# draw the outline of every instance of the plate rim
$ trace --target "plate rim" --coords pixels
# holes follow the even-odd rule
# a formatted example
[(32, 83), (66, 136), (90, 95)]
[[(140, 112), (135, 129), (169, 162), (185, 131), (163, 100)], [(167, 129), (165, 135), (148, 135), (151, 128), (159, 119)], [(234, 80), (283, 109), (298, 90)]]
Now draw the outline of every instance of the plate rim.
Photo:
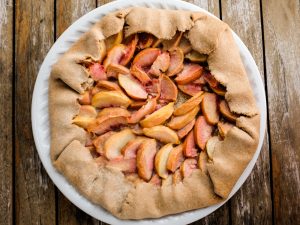
[[(253, 157), (233, 188), (228, 198), (224, 201), (218, 204), (208, 207), (163, 217), (156, 219), (146, 219), (133, 221), (131, 220), (121, 220), (115, 217), (101, 207), (93, 204), (83, 196), (53, 167), (51, 162), (49, 166), (49, 154), (48, 161), (45, 157), (45, 149), (47, 146), (43, 145), (43, 141), (41, 138), (39, 119), (41, 119), (41, 115), (39, 115), (41, 108), (38, 104), (41, 96), (48, 96), (48, 79), (51, 73), (45, 74), (46, 67), (51, 67), (58, 57), (58, 54), (62, 54), (74, 42), (85, 32), (91, 27), (93, 23), (101, 18), (96, 18), (98, 14), (102, 17), (108, 13), (115, 10), (132, 6), (136, 6), (157, 4), (163, 7), (167, 6), (172, 9), (180, 9), (200, 11), (204, 12), (213, 17), (218, 18), (201, 7), (179, 0), (117, 0), (94, 9), (82, 16), (66, 29), (62, 35), (57, 39), (48, 52), (43, 61), (36, 79), (33, 93), (31, 109), (31, 121), (34, 140), (39, 157), (48, 175), (57, 188), (64, 194), (64, 196), (76, 206), (91, 216), (106, 223), (115, 224), (152, 224), (156, 223), (163, 224), (183, 224), (190, 223), (203, 218), (213, 212), (227, 202), (241, 187), (245, 181), (250, 175), (256, 162), (261, 150), (266, 130), (266, 97), (263, 82), (256, 64), (250, 52), (246, 46), (234, 31), (232, 31), (234, 38), (237, 43), (239, 50), (248, 55), (247, 60), (254, 66), (253, 71), (258, 77), (254, 77), (261, 92), (260, 103), (259, 107), (261, 116), (260, 127), (260, 137), (258, 146)], [(77, 36), (71, 44), (69, 34), (77, 30)], [(100, 215), (92, 210), (93, 207), (99, 208), (101, 212)], [(73, 188), (78, 196), (70, 196)], [(43, 106), (42, 110), (48, 110), (48, 97), (47, 104)], [(66, 188), (63, 188), (60, 182), (67, 182)], [(82, 27), (85, 22), (90, 23), (88, 27)], [(49, 142), (46, 152), (50, 153), (50, 147)], [(60, 46), (64, 51), (57, 52)], [(83, 199), (86, 205), (81, 205)], [(68, 40), (69, 46), (65, 47)], [(47, 77), (46, 81), (41, 79)], [(40, 88), (46, 86), (45, 90)], [(52, 174), (53, 169), (56, 174)], [(48, 130), (50, 129), (48, 123)]]

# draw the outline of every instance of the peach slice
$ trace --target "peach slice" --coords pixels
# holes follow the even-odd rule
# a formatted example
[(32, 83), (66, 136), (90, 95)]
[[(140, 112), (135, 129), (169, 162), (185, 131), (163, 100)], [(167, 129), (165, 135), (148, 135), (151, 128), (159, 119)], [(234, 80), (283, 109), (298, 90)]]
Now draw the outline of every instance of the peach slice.
[(172, 182), (173, 184), (177, 184), (181, 182), (182, 182), (182, 176), (180, 170), (176, 170), (172, 176)]
[(187, 178), (185, 177), (189, 177), (192, 173), (194, 169), (195, 170), (197, 166), (197, 160), (195, 159), (193, 159), (189, 158), (191, 159), (186, 159), (183, 163), (180, 168), (180, 170), (182, 177)]
[(155, 168), (158, 175), (162, 178), (166, 179), (168, 176), (167, 163), (169, 155), (173, 148), (172, 144), (167, 144), (161, 148), (157, 153), (155, 157)]
[(83, 128), (87, 128), (90, 124), (94, 122), (96, 117), (97, 113), (94, 107), (89, 105), (82, 105), (79, 110), (79, 112), (77, 116), (72, 120), (72, 123), (76, 124), (76, 125), (81, 127)]
[(223, 101), (220, 101), (219, 105), (219, 109), (221, 113), (224, 117), (230, 121), (235, 123), (237, 118), (238, 118), (238, 115), (230, 111), (229, 107), (226, 101), (225, 100), (221, 100)]
[(186, 54), (190, 52), (191, 50), (192, 52), (192, 47), (190, 42), (187, 38), (183, 37), (182, 37), (180, 42), (178, 46), (178, 47), (182, 49), (183, 53)]
[(110, 136), (107, 140), (104, 145), (104, 149), (106, 158), (110, 160), (115, 159), (122, 158), (121, 150), (128, 142), (136, 137), (132, 132), (130, 129), (126, 129), (124, 130), (123, 130)]
[(152, 34), (146, 33), (141, 33), (137, 36), (139, 36), (138, 47), (140, 49), (142, 49), (149, 48), (152, 44), (154, 40), (154, 36)]
[(131, 116), (128, 120), (128, 123), (137, 123), (147, 115), (150, 114), (155, 111), (157, 103), (155, 98), (151, 99), (149, 99), (146, 104), (141, 107), (138, 111), (133, 112)]
[(164, 52), (158, 56), (152, 65), (149, 71), (149, 73), (156, 76), (160, 76), (162, 73), (166, 72), (170, 64), (170, 56), (168, 52)]
[(184, 55), (182, 50), (181, 49), (181, 48), (176, 47), (169, 50), (170, 56), (170, 63), (169, 67), (167, 71), (167, 76), (173, 76), (180, 72), (183, 68)]
[(208, 174), (208, 171), (206, 165), (208, 160), (208, 156), (206, 152), (207, 151), (201, 151), (199, 155), (198, 162), (198, 166), (201, 171), (206, 174)]
[(201, 85), (193, 83), (189, 83), (191, 84), (182, 85), (178, 85), (178, 88), (184, 93), (188, 95), (193, 96), (199, 93), (202, 89)]
[(156, 174), (154, 174), (150, 180), (149, 183), (150, 183), (156, 186), (161, 186), (162, 182), (161, 178)]
[(94, 133), (98, 135), (100, 135), (113, 129), (121, 126), (127, 124), (127, 117), (122, 116), (116, 117), (113, 116), (113, 117), (107, 115), (105, 116), (97, 117), (96, 122), (89, 124), (89, 126), (87, 128), (88, 132)]
[(128, 126), (131, 128), (133, 133), (137, 135), (143, 135), (143, 129), (142, 131), (143, 128), (138, 124), (133, 124)]
[(138, 41), (138, 36), (139, 35), (135, 34), (131, 36), (127, 39), (127, 42), (126, 47), (124, 53), (124, 54), (121, 59), (120, 62), (121, 65), (126, 66), (131, 60), (135, 52)]
[(79, 97), (78, 102), (82, 105), (90, 105), (91, 103), (91, 96), (89, 91), (85, 91), (82, 95), (81, 93), (80, 99)]
[(178, 93), (177, 87), (176, 86), (172, 80), (167, 76), (166, 75), (162, 75), (160, 79), (160, 99), (170, 101), (176, 101)]
[(104, 66), (99, 63), (95, 63), (93, 64), (89, 67), (89, 71), (91, 76), (94, 81), (103, 80), (107, 80), (107, 77), (105, 71)]
[(144, 67), (151, 66), (160, 54), (161, 53), (160, 49), (156, 48), (148, 48), (139, 52), (135, 57), (133, 61), (133, 65), (139, 66), (140, 67)]
[(194, 135), (194, 133), (195, 132), (191, 131), (186, 138), (183, 145), (183, 152), (186, 157), (196, 157), (198, 152), (197, 148), (196, 147)]
[(205, 149), (205, 147), (206, 143), (211, 136), (213, 131), (213, 126), (212, 126), (206, 122), (206, 120), (204, 116), (199, 116), (197, 120), (196, 121), (194, 128), (194, 134), (195, 140), (198, 146), (203, 150)]
[(183, 151), (183, 145), (181, 144), (172, 149), (172, 150), (169, 155), (167, 162), (167, 169), (174, 173), (181, 165), (184, 160)]
[(194, 50), (192, 51), (186, 55), (185, 54), (185, 58), (191, 61), (192, 62), (199, 63), (206, 62), (208, 57), (208, 55), (202, 54)]
[(117, 44), (119, 45), (116, 45), (108, 51), (107, 56), (103, 63), (103, 65), (106, 71), (108, 65), (115, 63), (113, 64), (119, 64), (119, 63), (123, 56), (125, 52), (126, 46), (122, 44)]
[(150, 139), (148, 140), (143, 142), (140, 146), (137, 152), (137, 158), (136, 158), (138, 173), (139, 176), (146, 181), (149, 181), (151, 178), (153, 172), (154, 164), (154, 158), (156, 154), (156, 142), (154, 139)]
[(209, 85), (209, 86), (213, 88), (218, 86), (219, 83), (211, 73), (207, 71), (206, 70), (203, 74), (204, 79), (206, 80)]
[(151, 79), (150, 78), (144, 70), (140, 67), (136, 65), (133, 65), (130, 69), (131, 74), (139, 80), (143, 85), (147, 85), (147, 84), (151, 83)]
[(146, 90), (148, 94), (154, 97), (159, 96), (161, 91), (161, 81), (162, 80), (158, 79), (153, 78), (151, 83), (146, 86)]
[(221, 96), (225, 96), (226, 92), (225, 88), (224, 88), (220, 85), (216, 86), (218, 87), (211, 87), (211, 88), (213, 91), (214, 92), (219, 95)]
[(95, 147), (97, 152), (101, 155), (104, 155), (104, 144), (108, 138), (112, 135), (116, 133), (117, 132), (111, 131), (109, 131), (99, 136), (95, 139), (92, 142)]
[(176, 132), (171, 129), (167, 127), (162, 125), (158, 125), (150, 128), (144, 128), (143, 131), (146, 136), (156, 139), (164, 143), (170, 143), (179, 144), (180, 142)]
[(195, 108), (185, 114), (184, 115), (172, 117), (171, 121), (168, 124), (169, 127), (175, 130), (178, 130), (182, 128), (192, 121), (196, 116), (200, 109), (199, 105), (195, 107), (193, 107)]
[(119, 74), (118, 76), (118, 80), (120, 85), (125, 91), (129, 96), (135, 99), (142, 100), (147, 99), (147, 97), (148, 93), (147, 93), (142, 85), (129, 74), (127, 75), (123, 74)]
[(222, 138), (226, 138), (225, 137), (229, 131), (234, 125), (230, 123), (224, 122), (218, 122), (218, 127), (219, 133)]
[(215, 145), (219, 142), (219, 138), (217, 136), (213, 136), (215, 137), (212, 137), (207, 141), (206, 146), (206, 151), (209, 158), (210, 159), (212, 160), (213, 158), (213, 154), (215, 149)]
[(123, 30), (122, 30), (118, 32), (115, 37), (114, 44), (113, 43), (114, 46), (118, 44), (121, 44), (123, 40)]
[(121, 116), (125, 117), (129, 117), (131, 115), (129, 111), (123, 108), (117, 107), (107, 107), (109, 108), (105, 108), (100, 111), (97, 116), (98, 117), (104, 116), (117, 117)]
[(185, 64), (182, 71), (179, 73), (175, 79), (176, 82), (181, 85), (189, 83), (197, 79), (201, 76), (203, 71), (203, 67), (197, 64), (191, 63), (187, 63), (189, 64)]
[(109, 167), (114, 168), (126, 173), (132, 173), (136, 172), (136, 160), (134, 159), (114, 159), (112, 160), (107, 162), (106, 166)]
[(197, 84), (204, 85), (207, 83), (204, 77), (205, 76), (199, 76), (201, 77), (193, 81), (193, 84)]
[(181, 40), (183, 33), (184, 32), (178, 32), (171, 38), (173, 39), (167, 40), (162, 41), (163, 48), (164, 50), (168, 50), (178, 46)]
[(86, 117), (76, 116), (72, 121), (72, 123), (77, 125), (78, 126), (82, 128), (87, 129), (89, 125), (93, 123), (95, 120), (94, 118)]
[(91, 90), (90, 88), (90, 94), (92, 98), (93, 96), (101, 91), (105, 90), (99, 87), (95, 86), (94, 88), (93, 86)]
[(124, 157), (124, 159), (127, 159), (136, 158), (136, 154), (138, 149), (142, 143), (142, 142), (146, 140), (146, 138), (140, 137), (137, 138), (132, 140), (127, 143), (121, 150), (121, 152)]
[(92, 104), (94, 107), (101, 108), (109, 107), (113, 106), (117, 106), (127, 108), (131, 103), (131, 101), (126, 95), (119, 91), (102, 91), (93, 96), (92, 100)]
[(175, 109), (173, 114), (176, 116), (180, 116), (185, 114), (190, 111), (194, 108), (200, 104), (203, 98), (203, 93), (202, 91), (198, 93)]
[(98, 81), (97, 84), (96, 88), (97, 87), (104, 88), (108, 90), (117, 91), (121, 91), (121, 89), (119, 85), (117, 83), (110, 81), (102, 80), (104, 81)]
[(214, 93), (210, 93), (206, 92), (203, 96), (203, 99), (201, 103), (202, 112), (205, 117), (205, 118), (209, 124), (213, 125), (217, 124), (219, 120), (218, 103), (218, 96)]
[(194, 118), (192, 121), (185, 126), (179, 130), (177, 132), (178, 137), (181, 139), (187, 135), (193, 128), (195, 124), (195, 120), (196, 121)]
[(130, 72), (128, 68), (119, 64), (113, 63), (112, 63), (108, 65), (106, 70), (107, 72), (107, 77), (112, 77), (117, 78), (118, 74), (120, 73), (125, 74), (129, 74)]
[(167, 105), (159, 109), (151, 114), (141, 121), (140, 122), (141, 126), (146, 127), (152, 127), (163, 123), (172, 115), (174, 108), (174, 102), (172, 102)]
[(147, 102), (145, 101), (135, 101), (130, 104), (130, 108), (134, 109), (138, 109), (145, 105)]
[(120, 32), (105, 39), (105, 43), (107, 50), (109, 50), (113, 47), (118, 44), (121, 44), (123, 39), (123, 30), (120, 31)]

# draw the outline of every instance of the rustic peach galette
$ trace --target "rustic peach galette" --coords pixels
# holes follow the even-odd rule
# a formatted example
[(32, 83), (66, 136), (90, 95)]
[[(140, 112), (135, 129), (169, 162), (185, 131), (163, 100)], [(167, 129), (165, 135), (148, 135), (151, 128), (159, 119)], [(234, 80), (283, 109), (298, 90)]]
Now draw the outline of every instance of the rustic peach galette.
[(126, 219), (156, 218), (166, 215), (204, 207), (215, 204), (227, 198), (234, 185), (251, 159), (257, 146), (259, 133), (259, 115), (250, 85), (229, 27), (224, 23), (202, 13), (141, 8), (130, 8), (107, 15), (97, 23), (59, 59), (52, 69), (49, 95), (51, 135), (51, 157), (56, 168), (86, 197), (93, 202), (100, 205), (119, 218)]

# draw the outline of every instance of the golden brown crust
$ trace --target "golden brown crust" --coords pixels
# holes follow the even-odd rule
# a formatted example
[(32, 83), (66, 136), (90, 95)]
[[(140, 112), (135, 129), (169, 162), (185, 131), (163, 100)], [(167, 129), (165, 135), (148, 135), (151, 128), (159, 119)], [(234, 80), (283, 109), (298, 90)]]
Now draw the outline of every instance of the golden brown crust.
[[(99, 21), (72, 46), (58, 61), (53, 67), (49, 83), (49, 105), (51, 136), (51, 157), (54, 165), (83, 195), (93, 202), (102, 206), (116, 216), (123, 219), (155, 218), (167, 215), (204, 207), (215, 204), (226, 199), (234, 185), (252, 158), (257, 146), (259, 138), (259, 114), (249, 82), (236, 45), (233, 39), (230, 28), (224, 23), (203, 13), (199, 13), (141, 8), (131, 8), (109, 14)], [(103, 46), (104, 39), (119, 32), (123, 27), (126, 23), (126, 36), (138, 32), (147, 32), (163, 39), (171, 39), (177, 31), (188, 31), (186, 36), (190, 41), (194, 50), (202, 53), (209, 54), (208, 60), (209, 68), (219, 82), (225, 86), (227, 91), (225, 96), (231, 110), (237, 113), (245, 115), (237, 120), (236, 127), (230, 130), (225, 139), (216, 144), (212, 161), (207, 163), (208, 176), (199, 170), (195, 171), (192, 176), (175, 185), (165, 185), (158, 187), (141, 181), (135, 186), (127, 180), (121, 172), (97, 164), (92, 157), (88, 149), (84, 147), (85, 131), (71, 123), (72, 117), (78, 113), (79, 105), (76, 100), (83, 91), (89, 80), (87, 71), (78, 63), (85, 59), (102, 60), (100, 50)]]

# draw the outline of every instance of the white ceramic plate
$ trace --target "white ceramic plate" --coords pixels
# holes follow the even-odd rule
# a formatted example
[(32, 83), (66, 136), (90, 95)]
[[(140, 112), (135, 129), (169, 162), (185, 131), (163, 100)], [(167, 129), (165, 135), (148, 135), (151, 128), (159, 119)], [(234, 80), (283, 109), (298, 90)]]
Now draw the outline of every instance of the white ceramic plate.
[[(136, 6), (141, 6), (154, 8), (173, 9), (191, 10), (204, 12), (212, 16), (214, 16), (203, 9), (192, 4), (176, 0), (119, 0), (105, 5), (95, 9), (83, 16), (70, 26), (58, 39), (52, 47), (45, 58), (38, 75), (35, 85), (32, 102), (32, 126), (35, 143), (41, 160), (47, 172), (54, 183), (63, 194), (75, 205), (88, 214), (100, 220), (110, 224), (123, 224), (121, 225), (134, 224), (144, 225), (153, 224), (168, 224), (177, 225), (190, 223), (200, 219), (211, 213), (225, 203), (225, 202), (209, 207), (192, 211), (165, 217), (158, 219), (151, 219), (135, 221), (127, 220), (128, 221), (120, 220), (113, 216), (102, 208), (93, 204), (88, 200), (77, 192), (75, 188), (59, 173), (55, 169), (52, 164), (50, 158), (50, 137), (48, 107), (48, 83), (51, 67), (62, 54), (85, 32), (96, 22), (105, 15), (110, 12), (129, 7)], [(261, 149), (264, 137), (266, 124), (266, 106), (264, 86), (257, 67), (254, 60), (249, 51), (237, 35), (233, 32), (234, 38), (239, 48), (242, 59), (244, 64), (260, 110), (261, 115), (260, 128), (260, 138), (258, 147), (253, 158), (235, 185), (228, 199), (233, 196), (241, 186), (252, 171)]]

